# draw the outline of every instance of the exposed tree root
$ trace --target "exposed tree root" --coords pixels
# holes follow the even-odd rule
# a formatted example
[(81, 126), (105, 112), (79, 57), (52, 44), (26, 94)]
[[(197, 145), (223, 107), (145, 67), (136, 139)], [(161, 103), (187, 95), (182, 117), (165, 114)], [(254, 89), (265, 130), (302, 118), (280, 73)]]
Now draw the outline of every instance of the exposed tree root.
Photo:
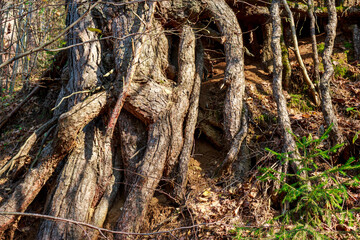
[[(56, 136), (52, 146), (52, 154), (48, 157), (41, 159), (40, 163), (34, 168), (29, 171), (25, 178), (14, 190), (8, 198), (3, 200), (0, 205), (0, 211), (16, 211), (20, 212), (25, 211), (28, 206), (32, 202), (46, 182), (52, 174), (60, 161), (68, 154), (70, 150), (74, 148), (78, 132), (86, 125), (97, 116), (98, 116), (105, 106), (107, 97), (105, 92), (100, 92), (90, 97), (83, 102), (76, 105), (68, 112), (60, 116)], [(4, 232), (15, 220), (16, 216), (0, 216), (0, 232)]]
[(187, 115), (185, 128), (184, 131), (184, 144), (181, 153), (179, 157), (179, 171), (174, 191), (175, 195), (176, 196), (181, 199), (184, 197), (184, 193), (187, 182), (188, 166), (190, 158), (194, 143), (194, 134), (196, 126), (198, 115), (199, 98), (200, 92), (201, 82), (203, 74), (204, 63), (204, 51), (202, 45), (198, 40), (196, 48), (196, 59), (195, 63), (196, 67), (196, 73), (195, 80), (191, 94), (189, 110)]
[[(183, 146), (182, 126), (190, 103), (190, 94), (193, 87), (195, 75), (195, 36), (192, 30), (189, 26), (184, 26), (180, 45), (179, 62), (180, 68), (178, 85), (173, 91), (172, 100), (165, 110), (149, 128), (147, 148), (137, 172), (134, 182), (130, 189), (124, 205), (122, 213), (118, 221), (118, 229), (124, 231), (138, 231), (141, 223), (146, 214), (148, 205), (161, 178), (166, 167), (169, 174), (172, 168), (175, 164)], [(117, 239), (122, 239), (124, 236), (117, 236)]]
[(326, 4), (329, 11), (329, 20), (327, 26), (326, 25), (327, 35), (325, 41), (323, 56), (322, 58), (325, 71), (320, 80), (320, 84), (321, 96), (322, 100), (321, 102), (322, 110), (325, 122), (327, 127), (333, 126), (332, 127), (330, 134), (331, 141), (333, 146), (342, 143), (344, 139), (339, 129), (337, 121), (330, 94), (330, 81), (334, 74), (334, 70), (332, 62), (331, 57), (333, 50), (336, 35), (337, 17), (335, 5), (335, 0), (327, 0)]
[[(292, 130), (290, 120), (287, 109), (285, 96), (284, 96), (282, 88), (282, 69), (283, 71), (282, 57), (280, 40), (282, 33), (281, 29), (280, 8), (280, 0), (273, 0), (271, 7), (271, 13), (273, 30), (272, 31), (272, 40), (271, 44), (274, 56), (274, 62), (273, 85), (273, 91), (274, 97), (276, 101), (279, 120), (279, 124), (284, 138), (283, 143), (283, 152), (290, 153), (290, 158), (298, 159), (298, 153), (296, 149), (296, 144), (294, 139), (291, 134)], [(293, 162), (293, 167), (296, 172), (299, 167), (297, 163)], [(284, 163), (287, 169), (287, 162)]]
[(217, 171), (216, 175), (222, 174), (224, 173), (228, 173), (231, 171), (230, 168), (235, 161), (237, 160), (239, 152), (240, 152), (241, 146), (247, 134), (248, 130), (248, 110), (246, 106), (246, 104), (245, 103), (243, 108), (244, 110), (242, 118), (242, 124), (241, 129), (234, 139), (229, 150), (225, 159), (218, 170)]
[(215, 19), (215, 21), (223, 36), (223, 40), (225, 48), (226, 60), (225, 78), (224, 80), (227, 85), (229, 85), (226, 95), (224, 110), (224, 129), (225, 135), (229, 147), (235, 136), (239, 131), (241, 126), (241, 118), (245, 86), (244, 63), (244, 54), (242, 34), (237, 18), (233, 11), (224, 0), (215, 1), (213, 0), (206, 0), (207, 7)]

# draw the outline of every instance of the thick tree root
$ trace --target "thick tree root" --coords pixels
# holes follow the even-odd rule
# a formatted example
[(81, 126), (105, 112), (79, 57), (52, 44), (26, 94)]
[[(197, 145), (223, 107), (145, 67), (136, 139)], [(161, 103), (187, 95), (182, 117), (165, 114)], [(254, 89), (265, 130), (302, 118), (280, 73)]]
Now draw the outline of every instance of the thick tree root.
[[(168, 174), (170, 173), (177, 160), (183, 146), (182, 126), (190, 103), (190, 94), (193, 87), (195, 75), (195, 34), (189, 26), (184, 26), (180, 45), (179, 62), (180, 66), (178, 86), (173, 90), (172, 101), (164, 111), (149, 128), (148, 142), (146, 151), (139, 167), (133, 184), (126, 199), (122, 213), (118, 221), (117, 226), (119, 230), (130, 232), (138, 231), (147, 211), (147, 207), (162, 176), (166, 165)], [(122, 239), (125, 237), (121, 235), (116, 239)]]
[(189, 162), (194, 143), (194, 134), (196, 126), (198, 115), (199, 98), (204, 66), (204, 51), (202, 45), (198, 40), (196, 50), (196, 59), (195, 63), (196, 67), (196, 73), (195, 80), (191, 95), (190, 102), (189, 110), (187, 116), (186, 123), (184, 131), (184, 144), (181, 153), (179, 157), (179, 172), (175, 186), (174, 193), (177, 198), (183, 199), (184, 195), (185, 187), (187, 183), (187, 179), (188, 167)]
[(216, 1), (212, 0), (206, 0), (207, 8), (215, 19), (215, 21), (223, 36), (223, 40), (225, 48), (226, 58), (225, 83), (229, 85), (226, 95), (224, 110), (224, 126), (225, 136), (229, 146), (232, 142), (235, 135), (239, 132), (241, 125), (241, 117), (243, 104), (242, 104), (244, 95), (245, 87), (244, 62), (244, 53), (242, 35), (241, 29), (237, 20), (236, 16), (233, 11), (224, 0), (220, 0)]
[[(12, 194), (8, 198), (3, 200), (0, 205), (0, 211), (11, 212), (23, 212), (35, 198), (41, 189), (52, 174), (60, 161), (68, 154), (70, 150), (74, 148), (78, 132), (86, 125), (97, 116), (99, 115), (106, 105), (107, 99), (105, 92), (100, 92), (90, 97), (83, 102), (76, 105), (68, 112), (60, 116), (56, 136), (52, 146), (52, 153), (49, 158), (42, 159), (39, 165), (29, 171), (24, 180), (17, 186), (15, 188)], [(15, 220), (17, 216), (0, 216), (0, 232), (4, 232)]]
[(343, 143), (344, 138), (338, 126), (337, 119), (332, 103), (330, 92), (330, 81), (333, 76), (334, 72), (331, 56), (333, 51), (336, 34), (337, 18), (336, 9), (334, 0), (327, 0), (326, 4), (329, 11), (329, 19), (328, 23), (326, 27), (327, 31), (327, 35), (325, 41), (323, 56), (323, 63), (325, 71), (320, 80), (321, 100), (322, 111), (327, 128), (328, 127), (332, 126), (330, 133), (330, 138), (333, 146), (337, 144)]
[[(91, 223), (96, 223), (101, 227), (107, 214), (108, 206), (112, 200), (110, 196), (115, 179), (113, 176), (112, 162), (109, 163), (104, 161), (103, 151), (101, 147), (104, 140), (103, 136), (104, 124), (100, 119), (95, 119), (84, 128), (78, 135), (75, 148), (71, 152), (58, 178), (56, 189), (52, 195), (52, 199), (48, 207), (47, 214), (79, 221)], [(81, 239), (85, 237), (83, 229), (75, 225), (64, 223), (58, 223), (51, 221), (45, 221), (41, 226), (38, 235), (39, 239)], [(101, 211), (98, 206), (105, 196), (107, 203), (104, 202)], [(120, 154), (115, 154), (114, 157), (114, 162), (119, 162), (120, 160), (115, 158)], [(110, 158), (112, 161), (113, 155), (110, 152)], [(92, 232), (87, 232), (88, 235), (92, 235)]]
[(227, 173), (231, 173), (231, 169), (232, 164), (236, 161), (240, 151), (242, 143), (246, 136), (248, 131), (248, 111), (245, 103), (243, 108), (244, 112), (242, 118), (242, 124), (241, 129), (237, 135), (235, 137), (233, 141), (225, 159), (222, 164), (216, 172), (215, 175), (219, 176), (221, 174)]

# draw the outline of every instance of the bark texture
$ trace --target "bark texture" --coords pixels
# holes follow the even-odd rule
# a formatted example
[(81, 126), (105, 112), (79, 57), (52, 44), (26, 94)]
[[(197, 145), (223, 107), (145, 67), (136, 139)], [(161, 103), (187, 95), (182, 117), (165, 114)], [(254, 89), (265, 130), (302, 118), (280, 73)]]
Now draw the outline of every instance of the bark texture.
[(222, 35), (225, 49), (226, 61), (225, 78), (224, 80), (228, 87), (226, 95), (224, 110), (224, 126), (225, 136), (229, 146), (236, 135), (240, 131), (241, 123), (241, 119), (245, 86), (244, 63), (244, 50), (243, 45), (242, 32), (237, 19), (233, 11), (224, 0), (215, 1), (213, 0), (206, 0), (207, 7), (215, 19), (215, 21)]
[[(109, 184), (107, 178), (113, 174), (112, 169), (109, 173), (108, 165), (101, 161), (104, 157), (104, 153), (101, 147), (103, 134), (103, 122), (99, 120), (94, 120), (88, 124), (78, 136), (75, 149), (71, 153), (66, 162), (58, 179), (56, 189), (52, 195), (52, 199), (47, 211), (48, 215), (67, 218), (79, 221), (92, 223), (102, 225), (107, 213), (107, 209), (100, 214), (97, 208), (102, 199), (106, 195), (105, 193)], [(45, 221), (40, 228), (38, 239), (81, 239), (86, 237), (86, 234), (82, 228), (72, 224), (49, 221)], [(111, 183), (109, 187), (110, 192), (116, 176), (110, 178)], [(93, 235), (94, 233), (87, 230), (87, 234)], [(94, 219), (95, 215), (97, 219)]]
[(353, 40), (355, 56), (355, 60), (360, 60), (360, 32), (359, 28), (357, 24), (356, 23), (353, 27)]
[[(113, 185), (117, 174), (113, 172), (112, 152), (106, 153), (103, 150), (104, 142), (103, 133), (104, 131), (102, 118), (97, 119), (92, 119), (91, 123), (83, 128), (79, 134), (76, 141), (75, 147), (67, 158), (65, 165), (62, 169), (57, 180), (57, 185), (50, 199), (48, 199), (49, 204), (45, 212), (53, 216), (68, 218), (75, 220), (97, 224), (101, 226), (105, 219), (107, 212), (107, 208), (115, 194), (111, 194)], [(63, 101), (55, 114), (71, 109), (77, 102), (81, 102), (87, 95), (83, 93), (77, 93), (85, 90), (92, 89), (101, 82), (101, 69), (100, 65), (102, 52), (100, 42), (95, 41), (69, 49), (69, 80), (67, 85), (59, 95), (58, 102), (65, 96), (72, 93), (76, 93), (75, 95)], [(38, 239), (78, 239), (83, 238), (85, 233), (83, 229), (73, 225), (64, 223), (58, 223), (50, 221), (44, 221), (40, 228), (38, 235)], [(89, 27), (96, 28), (95, 21), (92, 15), (87, 15), (84, 20), (75, 26), (69, 33), (69, 44), (75, 44), (97, 38), (96, 33), (88, 30)], [(83, 4), (76, 0), (71, 2), (68, 7), (67, 26), (76, 21), (89, 6), (89, 4)], [(95, 234), (94, 231), (88, 234)]]
[(194, 143), (194, 135), (198, 117), (199, 99), (200, 94), (201, 82), (203, 74), (204, 64), (204, 51), (202, 46), (201, 41), (198, 41), (196, 47), (196, 63), (195, 61), (196, 69), (196, 73), (195, 80), (191, 94), (189, 109), (186, 119), (186, 123), (184, 131), (184, 144), (181, 153), (179, 157), (179, 169), (175, 189), (175, 194), (178, 198), (183, 199), (185, 195), (185, 189), (187, 182), (188, 167)]
[(272, 73), (273, 71), (273, 54), (271, 48), (271, 39), (272, 25), (270, 21), (262, 26), (263, 37), (264, 39), (261, 55), (262, 66), (267, 73)]
[(324, 50), (322, 58), (325, 71), (321, 78), (320, 83), (321, 96), (322, 100), (321, 102), (324, 119), (327, 127), (332, 126), (330, 137), (333, 145), (338, 144), (343, 142), (343, 138), (338, 126), (337, 119), (332, 103), (330, 93), (330, 82), (333, 76), (334, 72), (333, 66), (331, 60), (331, 56), (333, 51), (334, 43), (336, 35), (337, 19), (335, 4), (334, 0), (327, 0), (326, 3), (329, 13), (328, 23), (326, 27), (326, 36)]
[(319, 63), (319, 59), (317, 47), (316, 32), (316, 21), (314, 13), (314, 1), (312, 0), (308, 0), (308, 14), (310, 21), (310, 32), (312, 43), (313, 57), (314, 69), (315, 81), (315, 85), (319, 86), (318, 85), (320, 81)]
[[(273, 84), (273, 92), (277, 107), (278, 116), (279, 120), (279, 124), (282, 130), (283, 140), (283, 152), (290, 153), (290, 158), (297, 158), (298, 156), (296, 152), (296, 144), (293, 137), (290, 133), (292, 130), (290, 120), (287, 109), (286, 100), (283, 93), (282, 86), (282, 71), (283, 67), (282, 62), (282, 58), (280, 41), (282, 33), (281, 32), (280, 6), (280, 0), (273, 0), (271, 7), (271, 14), (273, 30), (272, 31), (272, 40), (271, 44), (274, 56), (274, 61)], [(285, 171), (287, 166), (287, 164), (285, 164)]]
[[(147, 211), (148, 204), (151, 199), (165, 169), (168, 164), (167, 172), (170, 173), (181, 151), (183, 144), (183, 124), (190, 102), (190, 95), (193, 87), (195, 76), (195, 36), (193, 30), (188, 26), (184, 26), (179, 49), (179, 79), (178, 84), (173, 90), (171, 100), (168, 104), (164, 112), (160, 113), (155, 122), (149, 126), (149, 134), (146, 151), (137, 172), (137, 175), (126, 199), (122, 213), (118, 221), (117, 227), (119, 230), (131, 232), (138, 231)], [(116, 239), (122, 239), (125, 237), (119, 234)]]
[(288, 49), (285, 43), (284, 39), (284, 35), (282, 34), (280, 41), (281, 48), (282, 54), (283, 72), (283, 77), (282, 75), (283, 81), (283, 85), (284, 89), (288, 90), (289, 85), (291, 80), (291, 76), (292, 72), (290, 63), (289, 58), (289, 54)]
[[(56, 107), (64, 97), (69, 95), (72, 93), (82, 91), (86, 89), (91, 89), (100, 84), (100, 70), (99, 66), (101, 59), (101, 49), (100, 42), (96, 41), (84, 44), (69, 49), (68, 57), (69, 75), (69, 80), (66, 87), (64, 86), (58, 97)], [(68, 45), (73, 45), (97, 38), (97, 33), (88, 30), (87, 28), (97, 28), (97, 27), (91, 14), (87, 14), (82, 21), (69, 30), (68, 38)], [(83, 4), (81, 0), (75, 0), (68, 4), (67, 27), (80, 18), (89, 7), (90, 3)], [(62, 104), (55, 110), (54, 114), (59, 115), (69, 109), (77, 103), (83, 100), (89, 93), (78, 93), (71, 97), (63, 100)]]
[[(14, 190), (8, 199), (2, 201), (0, 207), (0, 211), (10, 212), (25, 211), (28, 206), (32, 202), (46, 182), (52, 174), (60, 161), (75, 147), (77, 135), (81, 129), (85, 126), (97, 116), (98, 116), (106, 105), (107, 98), (105, 92), (100, 92), (91, 96), (83, 102), (76, 105), (69, 111), (60, 116), (56, 134), (51, 149), (50, 154), (41, 159), (39, 164), (29, 171), (25, 177)], [(15, 221), (16, 216), (6, 216), (2, 215), (0, 218), (0, 232), (8, 228), (9, 225)]]

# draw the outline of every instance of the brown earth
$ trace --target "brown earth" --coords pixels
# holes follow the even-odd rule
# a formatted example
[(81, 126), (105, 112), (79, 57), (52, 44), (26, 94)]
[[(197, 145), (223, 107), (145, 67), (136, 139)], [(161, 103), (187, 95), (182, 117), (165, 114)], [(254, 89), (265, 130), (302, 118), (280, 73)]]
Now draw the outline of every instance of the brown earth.
[[(269, 186), (256, 180), (258, 166), (271, 166), (275, 161), (270, 154), (264, 151), (265, 147), (281, 152), (281, 136), (280, 131), (277, 127), (276, 106), (272, 96), (272, 77), (261, 70), (259, 61), (249, 58), (246, 62), (245, 70), (246, 82), (246, 101), (250, 108), (250, 129), (246, 144), (249, 151), (247, 158), (251, 160), (252, 169), (247, 176), (237, 176), (217, 178), (212, 177), (214, 171), (224, 157), (224, 153), (221, 149), (221, 128), (223, 103), (226, 89), (221, 87), (224, 75), (225, 63), (221, 62), (215, 64), (212, 77), (202, 83), (200, 107), (203, 112), (199, 117), (198, 123), (200, 127), (196, 135), (196, 142), (189, 169), (189, 182), (187, 187), (186, 202), (179, 204), (175, 203), (172, 197), (165, 193), (167, 179), (163, 180), (151, 203), (142, 231), (149, 232), (168, 230), (183, 226), (202, 224), (208, 224), (190, 229), (176, 231), (172, 234), (180, 239), (185, 239), (195, 235), (200, 239), (230, 239), (235, 235), (232, 231), (235, 225), (259, 225), (279, 214), (279, 209), (275, 206), (270, 204), (270, 198), (268, 194)], [(0, 167), (4, 166), (7, 162), (16, 152), (29, 135), (48, 119), (49, 115), (48, 109), (44, 109), (44, 102), (50, 106), (54, 105), (54, 100), (50, 96), (56, 96), (58, 90), (54, 90), (46, 96), (38, 95), (30, 100), (1, 131), (0, 140)], [(300, 136), (311, 134), (318, 137), (323, 121), (320, 108), (313, 106), (304, 88), (299, 69), (293, 55), (290, 50), (291, 63), (293, 71), (292, 86), (293, 92), (285, 92), (288, 102), (290, 116), (294, 133)], [(360, 85), (359, 79), (338, 76), (332, 83), (333, 101), (338, 114), (339, 126), (350, 143), (354, 137), (356, 132), (360, 130), (360, 116), (359, 112), (345, 110), (351, 107), (360, 112)], [(359, 65), (339, 60), (344, 58), (344, 39), (340, 36), (337, 40), (333, 59), (343, 66), (347, 66), (351, 74), (359, 76), (360, 69)], [(30, 222), (35, 227), (40, 221), (23, 217), (15, 229), (23, 239), (32, 239), (35, 235), (35, 228), (28, 228)], [(11, 98), (1, 98), (0, 120), (19, 103), (26, 93), (19, 92)], [(312, 64), (311, 53), (311, 45), (308, 38), (299, 41), (301, 53), (310, 73)], [(0, 191), (5, 192), (12, 187), (12, 181), (22, 176), (28, 170), (24, 168), (11, 171), (9, 176), (18, 176), (14, 178), (2, 177), (0, 183), (2, 187)], [(349, 156), (359, 156), (360, 148), (359, 138), (354, 144), (350, 144), (341, 156), (339, 162), (345, 161)], [(120, 200), (109, 214), (109, 218), (105, 227), (112, 228), (122, 205), (121, 196)], [(30, 207), (33, 212), (41, 213), (45, 201), (40, 195)], [(206, 121), (208, 125), (215, 129), (215, 140), (208, 136), (201, 130), (202, 121)], [(169, 239), (169, 235), (156, 236), (156, 239)], [(356, 200), (348, 204), (359, 205), (360, 197)], [(34, 157), (39, 149), (33, 149), (30, 154)], [(30, 158), (22, 161), (28, 162)], [(323, 40), (323, 36), (317, 39)]]

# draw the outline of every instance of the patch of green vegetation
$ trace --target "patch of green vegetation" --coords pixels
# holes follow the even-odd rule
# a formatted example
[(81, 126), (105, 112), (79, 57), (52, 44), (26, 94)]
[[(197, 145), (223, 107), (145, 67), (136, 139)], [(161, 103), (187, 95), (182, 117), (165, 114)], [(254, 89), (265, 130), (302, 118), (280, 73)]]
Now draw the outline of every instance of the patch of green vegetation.
[(346, 110), (349, 114), (351, 118), (358, 119), (360, 118), (360, 110), (358, 110), (354, 107), (350, 107), (346, 108)]
[(323, 54), (325, 45), (324, 43), (320, 43), (318, 44), (317, 45), (318, 52), (321, 56)]
[(353, 44), (349, 42), (344, 42), (344, 47), (347, 49), (352, 49), (353, 48)]
[(347, 67), (340, 64), (338, 65), (336, 65), (334, 69), (335, 77), (338, 78), (336, 77), (340, 77), (344, 78), (347, 75), (348, 71)]
[(345, 8), (344, 8), (342, 4), (341, 5), (336, 7), (337, 12), (343, 12)]
[(328, 11), (327, 7), (315, 7), (315, 12), (318, 8), (321, 12), (325, 13), (329, 12)]
[(349, 42), (345, 41), (344, 43), (344, 47), (347, 49), (343, 52), (345, 53), (347, 58), (347, 62), (353, 60), (353, 56), (354, 57), (352, 53), (353, 48), (353, 44)]
[(342, 143), (328, 149), (321, 149), (322, 142), (328, 139), (331, 127), (319, 138), (313, 138), (311, 134), (307, 137), (298, 138), (294, 134), (297, 144), (297, 151), (302, 155), (295, 159), (290, 157), (288, 153), (278, 153), (269, 149), (265, 149), (273, 154), (283, 165), (289, 163), (295, 163), (299, 166), (295, 173), (289, 173), (280, 171), (272, 167), (258, 168), (262, 175), (258, 177), (259, 181), (268, 183), (272, 182), (280, 188), (273, 193), (280, 198), (284, 210), (281, 214), (268, 221), (264, 224), (253, 226), (238, 227), (235, 229), (236, 235), (236, 239), (327, 239), (347, 239), (351, 238), (358, 239), (359, 235), (358, 228), (359, 223), (355, 219), (354, 214), (360, 209), (356, 208), (348, 209), (346, 202), (349, 198), (348, 187), (359, 187), (359, 175), (353, 175), (354, 172), (358, 172), (360, 168), (360, 163), (354, 158), (350, 158), (345, 164), (336, 166), (320, 167), (319, 162), (327, 162), (331, 154), (335, 152), (344, 145)]
[(277, 122), (277, 118), (275, 117), (273, 117), (268, 114), (262, 114), (254, 118), (256, 122), (260, 125), (264, 125), (265, 123), (265, 125), (273, 123), (276, 123)]
[(291, 98), (289, 102), (288, 103), (288, 107), (293, 108), (299, 109), (302, 112), (306, 112), (313, 111), (313, 107), (310, 103), (310, 102), (304, 99), (303, 95), (299, 94), (290, 94)]

